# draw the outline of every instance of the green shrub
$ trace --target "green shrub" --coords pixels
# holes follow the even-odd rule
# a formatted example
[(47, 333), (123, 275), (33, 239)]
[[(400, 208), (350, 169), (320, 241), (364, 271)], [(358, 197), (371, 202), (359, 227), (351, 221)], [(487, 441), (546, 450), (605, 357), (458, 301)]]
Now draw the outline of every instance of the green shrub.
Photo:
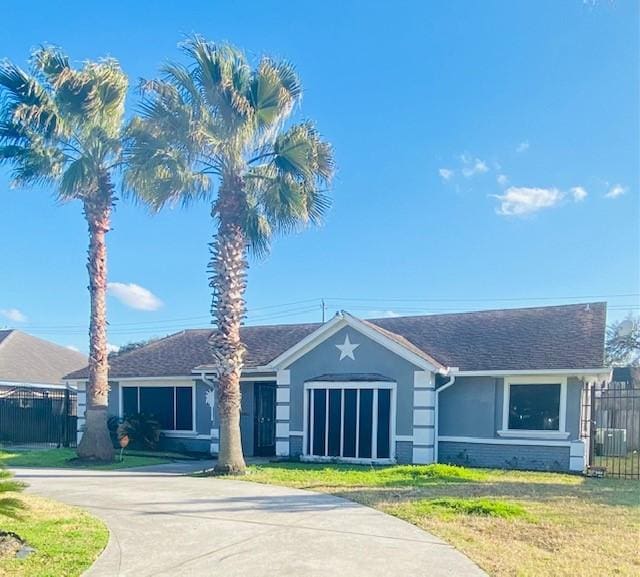
[(126, 417), (124, 421), (118, 425), (116, 432), (119, 447), (119, 441), (125, 436), (129, 437), (129, 448), (141, 450), (153, 450), (157, 449), (160, 439), (160, 424), (153, 415), (139, 413)]

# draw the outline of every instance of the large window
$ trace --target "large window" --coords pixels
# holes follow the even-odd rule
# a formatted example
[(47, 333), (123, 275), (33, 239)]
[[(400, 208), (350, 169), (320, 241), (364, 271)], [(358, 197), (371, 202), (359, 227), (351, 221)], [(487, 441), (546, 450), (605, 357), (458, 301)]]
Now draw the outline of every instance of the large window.
[(189, 386), (148, 386), (142, 387), (122, 386), (122, 413), (124, 417), (137, 413), (152, 415), (159, 421), (161, 429), (169, 431), (193, 431), (193, 388)]
[(307, 410), (306, 421), (305, 455), (317, 457), (355, 459), (391, 459), (392, 397), (392, 384), (366, 384), (362, 388), (336, 384), (329, 387), (325, 384), (318, 383), (307, 388), (305, 402)]
[(548, 384), (510, 384), (509, 389), (509, 405), (508, 430), (551, 431), (560, 431), (560, 415), (561, 383), (550, 383)]

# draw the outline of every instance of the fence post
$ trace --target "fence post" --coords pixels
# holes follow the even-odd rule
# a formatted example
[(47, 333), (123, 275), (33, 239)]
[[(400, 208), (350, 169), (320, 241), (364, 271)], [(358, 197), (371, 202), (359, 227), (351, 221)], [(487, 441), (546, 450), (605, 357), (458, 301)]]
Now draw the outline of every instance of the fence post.
[(70, 403), (70, 396), (68, 386), (64, 391), (63, 430), (63, 446), (67, 449), (69, 446), (69, 425)]

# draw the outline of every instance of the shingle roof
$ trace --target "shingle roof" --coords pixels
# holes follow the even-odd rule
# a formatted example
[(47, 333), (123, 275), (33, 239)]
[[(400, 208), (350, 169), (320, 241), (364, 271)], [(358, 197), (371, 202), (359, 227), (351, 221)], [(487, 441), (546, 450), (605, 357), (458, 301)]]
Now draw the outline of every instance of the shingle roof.
[(419, 348), (428, 352), (447, 367), (458, 367), (462, 370), (498, 370), (585, 369), (599, 368), (603, 367), (606, 303), (583, 304), (514, 309), (492, 310), (468, 313), (390, 318), (371, 320), (376, 324), (388, 330), (401, 334)]
[[(373, 319), (366, 322), (379, 328), (382, 333), (410, 349), (432, 358), (444, 365), (465, 370), (533, 370), (556, 369), (593, 369), (602, 368), (606, 313), (605, 302), (574, 305), (496, 310), (465, 313)], [(174, 334), (112, 359), (110, 363), (110, 378), (190, 375), (195, 367), (212, 363), (207, 341), (213, 331), (209, 329), (193, 329)], [(241, 337), (247, 349), (246, 368), (264, 366), (318, 328), (320, 324), (249, 326), (241, 328)], [(82, 379), (88, 376), (84, 369), (68, 375), (68, 379)]]
[(71, 371), (76, 370), (86, 365), (87, 357), (81, 353), (42, 339), (27, 334), (17, 330), (1, 330), (0, 335), (0, 381), (23, 383), (59, 384), (64, 376)]

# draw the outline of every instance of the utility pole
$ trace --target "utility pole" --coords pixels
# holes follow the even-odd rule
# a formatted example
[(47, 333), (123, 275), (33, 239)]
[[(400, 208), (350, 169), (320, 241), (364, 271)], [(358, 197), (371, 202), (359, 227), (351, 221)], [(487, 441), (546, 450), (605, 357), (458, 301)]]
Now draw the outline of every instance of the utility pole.
[(322, 318), (322, 323), (326, 322), (325, 321), (325, 318), (326, 306), (324, 298), (321, 299)]

